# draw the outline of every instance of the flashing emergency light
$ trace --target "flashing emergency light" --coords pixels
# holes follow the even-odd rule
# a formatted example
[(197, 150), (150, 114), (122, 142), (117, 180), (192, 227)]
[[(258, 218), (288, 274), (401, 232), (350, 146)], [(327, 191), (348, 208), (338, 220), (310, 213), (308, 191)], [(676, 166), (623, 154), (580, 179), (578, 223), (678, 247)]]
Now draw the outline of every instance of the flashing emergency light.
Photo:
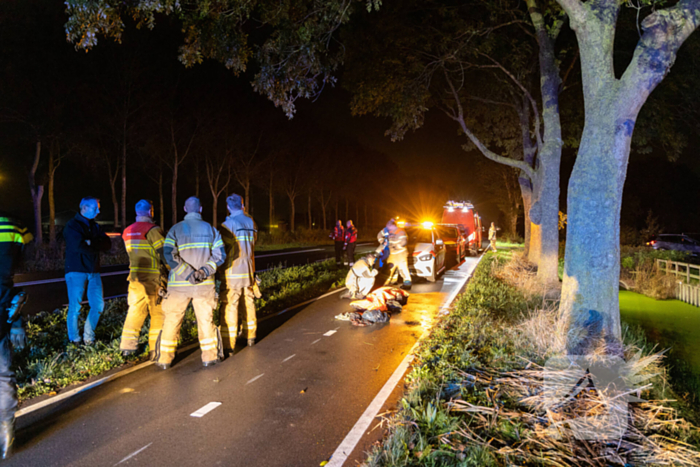
[(403, 220), (399, 220), (397, 223), (398, 226), (402, 228), (405, 227), (406, 222)]
[(454, 212), (454, 208), (450, 206), (448, 209), (448, 212)]
[(421, 223), (421, 224), (424, 229), (429, 229), (433, 227), (433, 222), (429, 221), (425, 221)]
[(469, 212), (469, 208), (465, 207), (462, 211), (464, 213), (465, 213)]

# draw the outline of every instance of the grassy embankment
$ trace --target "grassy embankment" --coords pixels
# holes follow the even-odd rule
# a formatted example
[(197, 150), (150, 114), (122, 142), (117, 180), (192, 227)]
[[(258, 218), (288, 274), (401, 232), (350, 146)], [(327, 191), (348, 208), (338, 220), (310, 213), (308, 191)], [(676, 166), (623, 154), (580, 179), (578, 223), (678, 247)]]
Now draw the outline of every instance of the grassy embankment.
[[(119, 341), (127, 308), (126, 298), (108, 300), (96, 331), (97, 342), (93, 347), (68, 345), (66, 334), (66, 308), (51, 313), (43, 312), (31, 318), (27, 324), (28, 346), (15, 354), (12, 365), (16, 368), (20, 401), (44, 394), (50, 394), (71, 384), (80, 382), (126, 363), (119, 350)], [(263, 298), (255, 300), (259, 318), (276, 312), (315, 297), (341, 285), (347, 272), (342, 269), (336, 270), (331, 260), (326, 262), (286, 268), (277, 268), (259, 274)], [(181, 343), (197, 339), (197, 329), (194, 314), (190, 305), (181, 330)], [(147, 342), (148, 319), (143, 329), (140, 341), (144, 346), (142, 354), (135, 358), (142, 358), (148, 355)], [(215, 313), (215, 321), (218, 322), (218, 309)], [(81, 319), (80, 330), (84, 326)]]
[(559, 407), (545, 409), (542, 367), (557, 345), (552, 330), (556, 328), (556, 301), (545, 300), (537, 291), (532, 273), (522, 261), (509, 261), (512, 252), (500, 251), (496, 255), (489, 253), (482, 261), (464, 294), (459, 297), (452, 310), (420, 345), (413, 368), (407, 377), (408, 388), (397, 412), (388, 418), (389, 434), (373, 451), (366, 462), (371, 466), (584, 465), (638, 464), (642, 461), (667, 464), (684, 462), (691, 466), (700, 461), (696, 449), (700, 444), (700, 433), (676, 415), (694, 416), (692, 410), (682, 399), (677, 402), (660, 402), (664, 399), (678, 399), (670, 385), (666, 384), (667, 374), (659, 356), (654, 354), (641, 332), (625, 327), (626, 358), (640, 376), (652, 376), (653, 386), (641, 393), (649, 402), (631, 404), (629, 421), (624, 437), (609, 443), (577, 440), (564, 430), (556, 437), (555, 422), (596, 412), (601, 402), (615, 407), (615, 402), (592, 391)]

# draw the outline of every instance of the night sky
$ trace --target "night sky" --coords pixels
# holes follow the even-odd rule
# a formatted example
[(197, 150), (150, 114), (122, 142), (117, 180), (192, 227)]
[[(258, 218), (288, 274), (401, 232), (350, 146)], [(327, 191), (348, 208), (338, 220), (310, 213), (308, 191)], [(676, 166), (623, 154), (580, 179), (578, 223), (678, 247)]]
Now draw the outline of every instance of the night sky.
[[(181, 41), (176, 23), (166, 18), (152, 31), (138, 31), (129, 27), (121, 46), (104, 39), (89, 53), (75, 51), (65, 40), (63, 29), (65, 19), (60, 2), (36, 1), (5, 1), (0, 5), (1, 105), (4, 114), (0, 134), (0, 208), (18, 214), (31, 225), (32, 209), (26, 174), (34, 152), (34, 137), (26, 124), (15, 121), (18, 110), (44, 125), (44, 134), (65, 134), (76, 140), (110, 128), (107, 100), (118, 89), (120, 69), (132, 62), (142, 71), (137, 99), (142, 100), (129, 151), (127, 202), (128, 220), (132, 220), (133, 205), (140, 198), (157, 199), (156, 187), (143, 163), (149, 149), (145, 142), (160, 130), (155, 118), (174, 111), (187, 126), (189, 118), (210, 102), (231, 117), (209, 124), (224, 126), (229, 134), (263, 131), (266, 139), (304, 151), (304, 143), (322, 134), (339, 148), (351, 145), (372, 154), (368, 159), (349, 165), (350, 189), (362, 190), (369, 186), (363, 181), (370, 179), (378, 184), (367, 197), (385, 208), (383, 215), (421, 216), (438, 215), (446, 197), (473, 200), (487, 222), (503, 220), (494, 202), (494, 192), (484, 189), (483, 172), (494, 166), (478, 153), (461, 150), (466, 138), (457, 134), (457, 124), (435, 110), (428, 113), (425, 126), (396, 144), (383, 134), (391, 122), (379, 118), (350, 116), (350, 93), (343, 89), (342, 69), (336, 88), (326, 88), (316, 102), (299, 101), (296, 117), (290, 121), (265, 98), (255, 93), (249, 84), (252, 74), (235, 77), (220, 64), (211, 61), (187, 70), (177, 60), (177, 47)], [(641, 230), (648, 211), (653, 211), (666, 231), (700, 231), (700, 172), (696, 155), (697, 141), (693, 139), (677, 162), (669, 162), (658, 148), (650, 154), (632, 154), (623, 202), (622, 225)], [(80, 198), (88, 194), (102, 199), (102, 220), (112, 220), (111, 194), (104, 165), (99, 156), (82, 155), (65, 159), (56, 173), (56, 203), (59, 222), (75, 211)], [(194, 192), (193, 155), (181, 168), (178, 196), (179, 205)], [(254, 216), (259, 225), (267, 225), (267, 192), (255, 186), (251, 203)], [(565, 148), (562, 161), (562, 211), (566, 211), (565, 192), (576, 149)], [(288, 215), (288, 202), (282, 192), (276, 195), (276, 212), (281, 219)], [(202, 166), (201, 194), (206, 219), (211, 200)], [(170, 169), (164, 168), (166, 219), (170, 219)], [(297, 200), (297, 222), (304, 226), (306, 199), (303, 195)], [(328, 157), (343, 159), (348, 156), (340, 152), (328, 151)], [(43, 216), (48, 217), (48, 200), (44, 194)], [(46, 172), (45, 156), (39, 172)], [(118, 146), (113, 144), (106, 150), (119, 151)], [(197, 145), (194, 152), (207, 150)], [(230, 191), (242, 192), (236, 185)]]

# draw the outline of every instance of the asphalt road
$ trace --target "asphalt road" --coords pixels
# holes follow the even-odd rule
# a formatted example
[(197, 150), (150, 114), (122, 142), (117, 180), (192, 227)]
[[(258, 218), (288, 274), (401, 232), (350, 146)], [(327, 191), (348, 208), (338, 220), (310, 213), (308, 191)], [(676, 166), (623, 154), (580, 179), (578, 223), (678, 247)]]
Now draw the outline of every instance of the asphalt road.
[[(32, 315), (42, 311), (50, 311), (68, 303), (66, 286), (62, 271), (55, 272), (24, 274), (15, 275), (15, 285), (24, 289), (28, 295), (28, 300), (22, 311), (24, 315)], [(279, 266), (285, 267), (305, 264), (320, 261), (334, 257), (334, 246), (317, 246), (312, 248), (263, 251), (256, 255), (256, 269), (260, 271)], [(106, 266), (102, 268), (102, 277), (104, 294), (104, 298), (112, 298), (126, 295), (127, 289), (127, 280), (128, 268), (125, 264), (117, 266)], [(377, 245), (369, 243), (359, 243), (356, 251), (361, 254), (369, 251)]]
[[(17, 453), (6, 466), (124, 466), (133, 465), (316, 466), (329, 458), (424, 331), (429, 328), (447, 297), (461, 288), (478, 258), (468, 258), (448, 271), (435, 283), (415, 283), (407, 306), (388, 323), (369, 327), (355, 327), (350, 322), (334, 320), (334, 316), (351, 308), (335, 294), (261, 324), (259, 344), (252, 348), (242, 348), (222, 363), (211, 368), (202, 368), (198, 349), (181, 356), (170, 370), (163, 371), (151, 366), (52, 406), (18, 418)], [(199, 418), (191, 415), (212, 403), (220, 404)]]

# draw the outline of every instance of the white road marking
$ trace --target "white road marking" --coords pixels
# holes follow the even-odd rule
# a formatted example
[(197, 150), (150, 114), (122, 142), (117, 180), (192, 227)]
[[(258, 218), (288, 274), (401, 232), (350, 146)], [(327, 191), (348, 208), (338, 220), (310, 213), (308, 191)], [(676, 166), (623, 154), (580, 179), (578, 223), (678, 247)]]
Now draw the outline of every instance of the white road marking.
[(311, 343), (310, 345), (313, 345), (319, 342), (321, 339), (317, 339), (317, 340)]
[(114, 465), (116, 466), (132, 458), (140, 453), (149, 447), (154, 443), (152, 442), (147, 445), (129, 455), (116, 464)]
[(317, 251), (323, 251), (323, 248), (315, 248), (317, 249), (312, 249), (297, 251), (295, 251), (279, 253), (263, 255), (255, 255), (256, 258), (261, 258), (277, 256), (285, 255), (298, 254)]
[(330, 336), (337, 332), (337, 330), (331, 330), (323, 334), (323, 336)]
[(196, 411), (189, 415), (192, 417), (200, 418), (202, 417), (216, 408), (223, 404), (220, 402), (210, 402)]
[(249, 380), (246, 384), (247, 385), (255, 381), (260, 378), (265, 374), (263, 373)]
[[(326, 467), (338, 467), (342, 466), (354, 449), (396, 386), (402, 378), (414, 356), (414, 352), (422, 340), (427, 334), (427, 330), (416, 342), (374, 399), (348, 434), (335, 451), (332, 456)], [(470, 270), (469, 274), (464, 280), (462, 286), (456, 286), (445, 302), (445, 306), (449, 306), (467, 281), (483, 257), (483, 254)]]
[(294, 354), (288, 357), (283, 360), (283, 363), (286, 362), (291, 359), (295, 357), (296, 354)]

